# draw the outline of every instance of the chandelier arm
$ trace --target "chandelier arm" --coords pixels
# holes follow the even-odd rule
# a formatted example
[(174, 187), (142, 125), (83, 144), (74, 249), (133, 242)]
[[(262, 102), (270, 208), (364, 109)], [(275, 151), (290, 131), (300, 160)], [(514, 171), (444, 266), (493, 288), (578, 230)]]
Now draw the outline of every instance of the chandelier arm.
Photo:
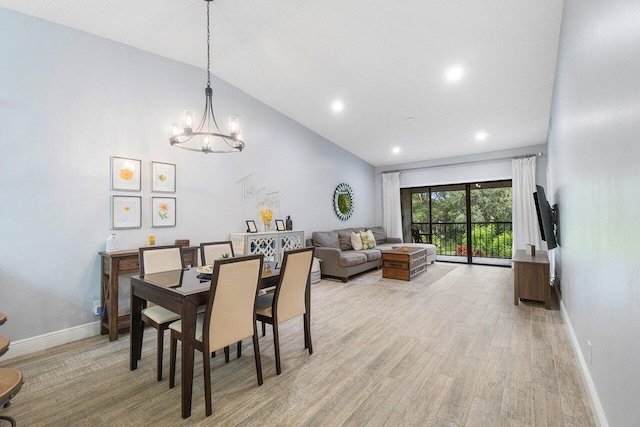
[(203, 128), (206, 120), (208, 103), (209, 103), (208, 98), (209, 100), (208, 96), (206, 96), (205, 101), (205, 106), (203, 114), (197, 129), (195, 130), (198, 132), (200, 132)]

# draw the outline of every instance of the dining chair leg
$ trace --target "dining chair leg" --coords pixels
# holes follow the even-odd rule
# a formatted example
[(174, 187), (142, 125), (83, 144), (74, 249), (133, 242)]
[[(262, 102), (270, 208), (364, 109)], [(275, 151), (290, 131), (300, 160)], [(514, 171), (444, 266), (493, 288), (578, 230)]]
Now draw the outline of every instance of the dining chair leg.
[(275, 356), (276, 364), (276, 371), (279, 376), (281, 372), (280, 354), (279, 347), (279, 340), (278, 327), (277, 322), (274, 321), (273, 325), (274, 345)]
[(254, 324), (253, 345), (254, 352), (254, 356), (259, 387), (263, 384), (263, 379), (261, 363), (261, 359), (260, 355), (258, 338), (256, 325)]
[(224, 349), (225, 359), (225, 363), (229, 363), (230, 358), (229, 355), (229, 346), (226, 346)]
[(262, 323), (262, 336), (264, 337), (266, 334), (266, 325), (264, 321), (260, 322)]
[(242, 341), (238, 341), (237, 346), (237, 358), (239, 358), (241, 357), (242, 345)]
[(145, 327), (145, 323), (142, 321), (140, 321), (141, 325), (140, 331), (140, 335), (138, 349), (138, 360), (141, 360), (142, 347), (144, 332)]
[(162, 379), (163, 358), (164, 338), (164, 331), (160, 327), (157, 332), (157, 381), (161, 381)]
[(304, 320), (304, 324), (306, 347), (308, 350), (310, 355), (313, 354), (313, 350), (312, 343), (310, 328), (310, 316), (308, 312), (303, 315)]
[(170, 376), (169, 387), (174, 389), (175, 381), (175, 374), (176, 360), (177, 344), (177, 340), (174, 335), (172, 330), (170, 340)]
[(212, 413), (212, 407), (211, 384), (211, 370), (210, 359), (207, 351), (203, 351), (204, 381), (205, 392), (206, 414), (209, 417)]

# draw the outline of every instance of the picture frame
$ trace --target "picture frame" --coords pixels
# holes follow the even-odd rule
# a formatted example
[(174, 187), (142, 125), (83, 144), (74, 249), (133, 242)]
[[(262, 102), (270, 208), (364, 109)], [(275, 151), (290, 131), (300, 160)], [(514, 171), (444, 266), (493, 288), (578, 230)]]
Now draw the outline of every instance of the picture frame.
[(127, 196), (113, 195), (111, 199), (111, 229), (132, 229), (141, 228), (142, 224), (142, 196)]
[(112, 156), (111, 159), (111, 190), (118, 191), (141, 191), (141, 160)]
[(280, 219), (276, 219), (275, 221), (276, 227), (276, 231), (285, 231), (285, 224), (284, 220)]
[(257, 227), (254, 220), (246, 220), (247, 230), (248, 233), (256, 233), (258, 232)]
[(152, 161), (151, 168), (152, 192), (161, 193), (176, 193), (176, 165), (174, 164)]
[(176, 197), (151, 197), (151, 202), (152, 228), (171, 227), (175, 227), (177, 223), (176, 218), (177, 209), (176, 208)]

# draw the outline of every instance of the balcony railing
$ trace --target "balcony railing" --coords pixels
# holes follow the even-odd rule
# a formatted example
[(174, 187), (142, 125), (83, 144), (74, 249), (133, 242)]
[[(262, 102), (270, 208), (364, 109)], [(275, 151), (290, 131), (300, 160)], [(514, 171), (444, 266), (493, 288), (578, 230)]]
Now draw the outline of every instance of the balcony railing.
[[(471, 222), (472, 249), (471, 253), (475, 257), (506, 259), (511, 259), (512, 253), (512, 222)], [(419, 241), (432, 243), (438, 245), (437, 254), (442, 255), (468, 256), (467, 239), (467, 223), (455, 223), (412, 223), (412, 234), (414, 242)]]

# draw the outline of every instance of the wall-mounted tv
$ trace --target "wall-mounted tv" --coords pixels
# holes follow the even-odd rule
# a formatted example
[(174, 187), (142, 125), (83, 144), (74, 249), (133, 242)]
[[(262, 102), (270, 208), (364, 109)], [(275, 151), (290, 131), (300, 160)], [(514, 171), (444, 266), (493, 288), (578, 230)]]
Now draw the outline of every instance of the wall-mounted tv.
[(533, 193), (537, 214), (538, 222), (542, 240), (546, 241), (549, 250), (556, 248), (557, 244), (554, 227), (555, 223), (555, 216), (553, 211), (546, 198), (544, 188), (538, 185), (536, 187), (537, 191)]

